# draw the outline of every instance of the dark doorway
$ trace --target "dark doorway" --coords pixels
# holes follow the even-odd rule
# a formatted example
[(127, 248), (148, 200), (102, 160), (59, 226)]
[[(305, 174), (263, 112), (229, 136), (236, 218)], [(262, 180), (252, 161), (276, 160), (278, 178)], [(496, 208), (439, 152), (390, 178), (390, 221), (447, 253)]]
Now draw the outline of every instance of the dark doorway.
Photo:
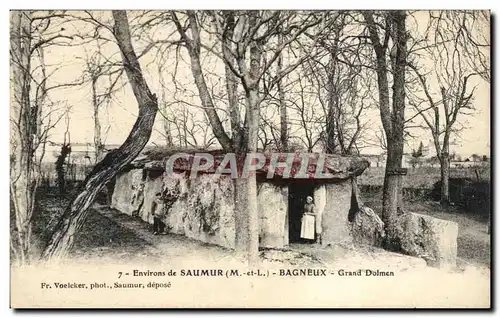
[(301, 219), (303, 211), (307, 196), (313, 196), (314, 190), (314, 183), (293, 183), (289, 185), (288, 203), (289, 223), (289, 243), (310, 243), (314, 241), (300, 238), (301, 226)]

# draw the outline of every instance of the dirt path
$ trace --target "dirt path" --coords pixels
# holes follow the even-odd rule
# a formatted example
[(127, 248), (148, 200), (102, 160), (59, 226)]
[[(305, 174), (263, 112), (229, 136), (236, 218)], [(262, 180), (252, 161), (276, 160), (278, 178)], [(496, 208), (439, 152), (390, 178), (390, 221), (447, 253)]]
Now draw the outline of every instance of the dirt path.
[[(76, 239), (76, 244), (73, 257), (80, 259), (84, 262), (92, 262), (96, 259), (106, 262), (112, 262), (118, 260), (125, 263), (150, 262), (172, 264), (176, 263), (189, 264), (196, 264), (201, 261), (210, 264), (222, 264), (231, 263), (244, 264), (244, 258), (235, 254), (232, 250), (194, 240), (181, 235), (172, 234), (162, 235), (152, 235), (151, 225), (138, 218), (132, 217), (104, 206), (95, 206), (89, 220)], [(312, 244), (292, 244), (288, 247), (281, 249), (261, 249), (261, 262), (267, 266), (301, 266), (336, 267), (354, 263), (369, 266), (381, 266), (401, 270), (426, 267), (425, 262), (421, 259), (388, 252), (383, 250), (369, 247), (361, 247), (350, 244), (341, 244), (330, 246), (320, 246)]]
[(99, 257), (102, 261), (118, 260), (129, 263), (135, 263), (142, 260), (149, 262), (170, 263), (174, 261), (188, 261), (198, 259), (202, 259), (212, 262), (217, 262), (238, 259), (232, 251), (224, 248), (199, 242), (180, 235), (173, 234), (159, 235), (153, 235), (149, 224), (137, 218), (131, 217), (118, 211), (102, 206), (95, 206), (88, 221), (76, 239), (73, 256), (85, 260), (92, 261)]
[[(172, 234), (161, 236), (152, 235), (150, 225), (140, 220), (104, 206), (95, 205), (86, 223), (75, 239), (75, 246), (71, 257), (83, 262), (91, 262), (97, 259), (109, 262), (170, 262), (177, 260), (193, 261), (206, 260), (210, 262), (236, 261), (243, 262), (242, 257), (237, 257), (233, 251), (187, 238), (183, 236)], [(339, 263), (347, 259), (354, 259), (364, 263), (368, 261), (379, 261), (383, 263), (388, 259), (393, 263), (406, 267), (419, 262), (412, 258), (376, 249), (358, 247), (350, 245), (342, 245), (323, 247), (300, 244), (293, 244), (286, 249), (260, 251), (264, 262), (268, 261), (274, 264), (287, 264), (301, 266)], [(459, 223), (458, 248), (458, 267), (470, 265), (490, 266), (490, 237), (487, 233), (487, 227), (485, 222), (454, 210), (444, 211), (433, 202), (405, 202), (409, 211), (426, 214)], [(42, 212), (34, 230), (42, 233), (41, 241), (45, 241), (48, 237), (43, 237), (43, 233), (50, 232), (51, 224), (54, 225), (65, 202), (56, 196), (42, 201)], [(377, 210), (381, 202), (379, 197), (364, 197), (365, 204)]]

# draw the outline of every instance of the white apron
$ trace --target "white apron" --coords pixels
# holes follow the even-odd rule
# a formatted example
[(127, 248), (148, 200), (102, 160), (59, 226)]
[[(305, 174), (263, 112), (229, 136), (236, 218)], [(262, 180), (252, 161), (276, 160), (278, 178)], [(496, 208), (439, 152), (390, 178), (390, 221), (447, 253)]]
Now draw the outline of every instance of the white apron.
[(315, 216), (313, 215), (308, 214), (304, 214), (302, 218), (301, 230), (301, 234), (300, 237), (306, 239), (315, 239)]

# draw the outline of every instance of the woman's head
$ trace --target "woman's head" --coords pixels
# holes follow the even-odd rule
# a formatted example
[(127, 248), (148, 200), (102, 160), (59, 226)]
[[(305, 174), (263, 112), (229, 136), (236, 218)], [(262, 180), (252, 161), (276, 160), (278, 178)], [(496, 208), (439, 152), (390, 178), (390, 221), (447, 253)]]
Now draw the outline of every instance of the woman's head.
[(306, 201), (308, 203), (312, 203), (313, 202), (313, 198), (311, 196), (307, 196)]

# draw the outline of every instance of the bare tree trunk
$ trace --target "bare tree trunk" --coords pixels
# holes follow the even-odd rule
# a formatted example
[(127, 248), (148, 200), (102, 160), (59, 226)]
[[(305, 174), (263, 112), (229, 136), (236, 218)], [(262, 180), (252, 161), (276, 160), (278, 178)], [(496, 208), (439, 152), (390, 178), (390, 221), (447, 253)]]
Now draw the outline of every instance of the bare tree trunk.
[[(235, 75), (226, 62), (225, 65), (226, 88), (227, 92), (232, 135), (231, 137), (233, 150), (235, 152), (241, 163), (248, 148), (249, 141), (247, 135), (241, 125), (240, 113), (238, 99), (238, 83)], [(248, 180), (238, 178), (234, 180), (234, 188), (235, 192), (234, 196), (235, 208), (235, 250), (239, 253), (246, 253), (250, 243), (248, 205), (251, 204), (248, 199), (249, 187)], [(226, 56), (230, 59), (229, 63), (234, 63), (234, 58), (231, 52), (232, 42), (235, 25), (234, 15), (232, 11), (228, 11), (226, 16), (227, 26), (227, 33), (223, 40), (222, 46), (222, 50)]]
[(336, 109), (335, 100), (335, 88), (334, 81), (336, 68), (334, 60), (336, 58), (330, 54), (329, 68), (331, 71), (328, 75), (327, 87), (328, 97), (328, 103), (327, 101), (328, 108), (328, 112), (326, 120), (326, 151), (324, 152), (332, 154), (336, 152), (336, 127), (335, 122), (336, 114), (335, 107)]
[[(440, 164), (441, 180), (441, 191), (440, 204), (444, 207), (448, 206), (450, 202), (449, 185), (449, 168), (450, 164), (449, 145), (449, 141), (451, 129), (452, 125), (448, 125), (448, 116), (446, 116), (447, 125), (446, 125), (443, 139), (443, 143), (441, 151), (437, 151)], [(443, 88), (441, 88), (441, 92), (443, 97), (443, 102), (446, 108), (448, 108), (449, 101), (446, 99), (446, 95)], [(439, 136), (436, 136), (435, 144), (439, 144)], [(438, 124), (439, 126), (439, 121), (436, 121)]]
[[(444, 207), (450, 203), (449, 186), (450, 146), (450, 134), (457, 133), (464, 128), (454, 127), (458, 117), (469, 114), (469, 111), (474, 109), (473, 97), (476, 89), (468, 90), (469, 78), (479, 74), (483, 79), (488, 80), (489, 76), (482, 72), (476, 73), (475, 62), (479, 61), (484, 57), (478, 47), (480, 46), (489, 47), (488, 41), (482, 45), (470, 38), (466, 39), (462, 37), (463, 32), (470, 32), (462, 22), (469, 13), (458, 11), (448, 13), (438, 19), (436, 24), (431, 24), (424, 37), (433, 40), (428, 46), (430, 50), (429, 54), (434, 57), (434, 68), (433, 72), (439, 80), (440, 101), (435, 103), (432, 91), (433, 85), (427, 84), (428, 76), (420, 74), (417, 65), (409, 64), (419, 79), (428, 102), (425, 109), (414, 106), (431, 132), (437, 157), (439, 159), (441, 174), (441, 203)], [(449, 52), (448, 43), (453, 43), (453, 54)], [(440, 23), (446, 20), (445, 24)]]
[(198, 89), (201, 101), (212, 127), (212, 130), (214, 134), (223, 148), (227, 151), (232, 151), (232, 144), (231, 140), (228, 135), (224, 131), (222, 123), (216, 112), (214, 104), (204, 78), (198, 53), (195, 49), (189, 50), (191, 58), (191, 68), (195, 83)]
[[(232, 146), (234, 151), (237, 152), (243, 151), (246, 142), (241, 125), (238, 97), (238, 80), (226, 62), (225, 64), (226, 90), (227, 91), (229, 112), (230, 117)], [(233, 40), (235, 24), (234, 13), (233, 11), (227, 11), (225, 18), (227, 22), (227, 33), (221, 44), (223, 55), (228, 57), (230, 63), (234, 63), (234, 58), (231, 53), (231, 49), (233, 45)]]
[[(289, 148), (288, 141), (288, 123), (287, 108), (285, 100), (285, 93), (282, 84), (283, 79), (280, 79), (277, 84), (278, 93), (279, 101), (280, 123), (280, 135), (281, 151), (287, 152)], [(282, 70), (283, 57), (281, 52), (277, 62), (277, 73), (280, 74)], [(280, 34), (279, 39), (279, 44), (283, 43), (282, 42), (282, 37)]]
[(398, 214), (398, 209), (402, 209), (402, 202), (401, 173), (394, 173), (402, 167), (402, 160), (404, 144), (404, 126), (405, 120), (404, 116), (405, 106), (405, 71), (407, 60), (407, 39), (405, 23), (406, 15), (405, 11), (392, 11), (388, 18), (392, 19), (392, 26), (393, 38), (396, 48), (396, 54), (392, 57), (394, 66), (393, 77), (393, 89), (392, 100), (393, 106), (391, 119), (392, 123), (392, 127), (391, 134), (388, 138), (388, 156), (386, 170), (386, 179), (384, 183), (384, 206), (383, 212), (384, 222), (386, 222), (387, 244), (389, 248), (393, 247), (398, 248), (398, 240), (395, 236), (395, 220)]
[(450, 203), (449, 190), (449, 165), (450, 161), (449, 158), (449, 154), (446, 152), (442, 152), (442, 154), (440, 160), (441, 183), (441, 194), (440, 201), (441, 205), (446, 206)]
[(279, 111), (280, 109), (280, 135), (281, 151), (286, 152), (289, 150), (288, 138), (288, 122), (287, 107), (286, 105), (284, 92), (281, 84), (278, 84), (280, 104)]
[[(250, 173), (246, 180), (247, 194), (247, 198), (248, 230), (249, 235), (248, 242), (248, 260), (249, 266), (256, 266), (259, 262), (259, 226), (257, 198), (257, 186), (255, 173)], [(257, 90), (252, 90), (249, 94), (249, 100), (248, 123), (249, 130), (248, 143), (248, 149), (249, 153), (256, 153), (257, 149), (259, 125), (259, 120), (260, 114), (259, 110)]]
[(383, 195), (383, 207), (382, 218), (385, 224), (386, 234), (386, 249), (398, 249), (398, 239), (396, 235), (396, 220), (402, 199), (401, 176), (398, 170), (402, 169), (402, 161), (404, 142), (405, 77), (405, 71), (407, 56), (407, 38), (405, 25), (406, 15), (405, 11), (390, 11), (386, 17), (386, 26), (392, 26), (385, 31), (391, 33), (395, 47), (391, 56), (393, 67), (393, 83), (392, 106), (391, 110), (388, 79), (387, 46), (388, 34), (385, 35), (384, 43), (381, 42), (375, 21), (371, 12), (364, 12), (363, 14), (368, 26), (370, 37), (376, 55), (377, 69), (376, 67), (379, 93), (379, 104), (381, 118), (387, 141), (387, 159), (384, 182)]
[(165, 140), (165, 145), (168, 147), (173, 147), (174, 145), (171, 128), (169, 120), (167, 116), (167, 105), (165, 83), (163, 75), (163, 67), (159, 65), (158, 70), (158, 75), (160, 87), (161, 105), (161, 112), (162, 116), (163, 128)]
[(39, 86), (40, 93), (36, 95), (36, 100), (35, 102), (37, 111), (36, 118), (36, 142), (37, 154), (35, 154), (34, 164), (34, 168), (37, 184), (41, 183), (42, 177), (42, 169), (41, 167), (43, 159), (45, 155), (46, 147), (48, 136), (47, 132), (50, 128), (50, 127), (46, 130), (42, 131), (43, 120), (42, 115), (42, 109), (46, 102), (48, 92), (47, 91), (47, 73), (45, 59), (44, 50), (43, 46), (39, 46), (37, 50), (39, 55), (39, 60), (42, 77), (41, 82)]
[(166, 118), (164, 118), (163, 121), (163, 126), (165, 137), (165, 142), (167, 147), (172, 147), (173, 145), (173, 140), (171, 131), (170, 126), (170, 124)]
[[(259, 76), (261, 65), (262, 47), (260, 42), (253, 41), (250, 45), (250, 62), (249, 81), (246, 92), (247, 100), (248, 134), (248, 153), (257, 153), (260, 114), (259, 83)], [(248, 231), (249, 235), (248, 250), (248, 262), (249, 266), (254, 267), (259, 264), (259, 224), (257, 198), (257, 186), (255, 173), (248, 175), (247, 184), (247, 195)], [(255, 27), (258, 16), (258, 12), (254, 12), (250, 17), (249, 24), (251, 28)]]
[(10, 43), (11, 47), (11, 109), (10, 113), (11, 141), (10, 196), (15, 212), (17, 235), (17, 254), (21, 263), (28, 263), (31, 237), (31, 226), (37, 182), (34, 170), (34, 164), (33, 159), (34, 155), (33, 142), (34, 134), (36, 134), (36, 107), (32, 110), (30, 101), (31, 65), (31, 13), (27, 11), (13, 11), (11, 17)]
[(93, 111), (94, 123), (94, 137), (95, 159), (95, 163), (99, 162), (102, 158), (103, 150), (102, 138), (101, 133), (101, 126), (99, 118), (99, 103), (97, 93), (97, 85), (98, 77), (94, 75), (91, 82), (92, 92)]
[(57, 174), (57, 182), (59, 190), (59, 194), (62, 195), (66, 193), (66, 176), (67, 170), (65, 166), (69, 166), (69, 163), (67, 159), (71, 152), (71, 147), (69, 143), (64, 142), (62, 146), (61, 145), (61, 150), (59, 155), (56, 160), (55, 167)]
[(132, 45), (126, 11), (113, 11), (113, 16), (115, 21), (114, 34), (121, 52), (126, 73), (139, 106), (139, 113), (136, 121), (127, 139), (119, 148), (108, 153), (101, 162), (97, 164), (87, 177), (81, 191), (69, 204), (54, 231), (42, 254), (42, 259), (49, 259), (66, 256), (74, 243), (74, 236), (84, 224), (88, 214), (88, 209), (104, 186), (111, 180), (142, 151), (150, 138), (158, 107), (156, 96), (152, 94), (143, 76), (139, 62)]
[[(247, 115), (248, 121), (245, 121), (243, 129), (241, 125), (237, 94), (237, 80), (234, 74), (227, 64), (225, 65), (226, 85), (227, 90), (232, 134), (232, 139), (227, 135), (215, 110), (214, 104), (205, 80), (199, 57), (201, 44), (199, 31), (194, 11), (188, 11), (192, 40), (187, 36), (173, 12), (172, 16), (180, 34), (187, 43), (186, 47), (190, 56), (192, 74), (213, 133), (225, 151), (230, 152), (234, 151), (238, 157), (248, 152), (256, 151), (257, 143), (257, 133), (251, 135), (256, 140), (250, 139), (250, 125), (258, 131), (258, 115), (252, 114), (252, 109), (248, 91), (246, 92), (247, 102)], [(249, 246), (255, 246), (255, 239), (251, 239), (252, 235), (249, 226), (257, 226), (257, 230), (252, 231), (257, 233), (257, 244), (256, 251), (248, 258), (255, 259), (258, 254), (258, 225), (255, 221), (255, 216), (251, 217), (249, 211), (255, 207), (253, 215), (257, 213), (256, 204), (256, 197), (249, 199), (248, 194), (252, 187), (256, 188), (255, 176), (248, 179), (238, 179), (234, 181), (235, 198), (235, 229), (236, 233), (235, 242), (235, 250), (240, 253), (250, 253)], [(229, 10), (226, 17), (228, 21), (228, 32), (222, 46), (222, 51), (229, 57), (230, 61), (234, 60), (230, 52), (232, 41), (234, 21), (232, 14)], [(255, 96), (253, 103), (257, 101)]]
[(396, 171), (401, 168), (403, 148), (401, 143), (396, 140), (388, 139), (388, 144), (387, 161), (385, 170), (385, 174), (383, 190), (383, 207), (382, 218), (384, 222), (387, 235), (387, 241), (389, 249), (396, 244), (397, 238), (393, 236), (396, 232), (396, 218), (398, 214), (398, 208), (402, 201), (401, 176)]
[(37, 97), (36, 104), (36, 132), (37, 136), (42, 136), (42, 104), (43, 106), (47, 97), (47, 74), (45, 61), (44, 50), (43, 46), (39, 46), (37, 50), (39, 55), (41, 72), (42, 74), (42, 81), (40, 84), (40, 93)]
[(247, 251), (249, 237), (248, 232), (247, 199), (247, 184), (245, 179), (239, 178), (235, 178), (233, 181), (234, 188), (235, 216), (235, 250), (240, 253)]

